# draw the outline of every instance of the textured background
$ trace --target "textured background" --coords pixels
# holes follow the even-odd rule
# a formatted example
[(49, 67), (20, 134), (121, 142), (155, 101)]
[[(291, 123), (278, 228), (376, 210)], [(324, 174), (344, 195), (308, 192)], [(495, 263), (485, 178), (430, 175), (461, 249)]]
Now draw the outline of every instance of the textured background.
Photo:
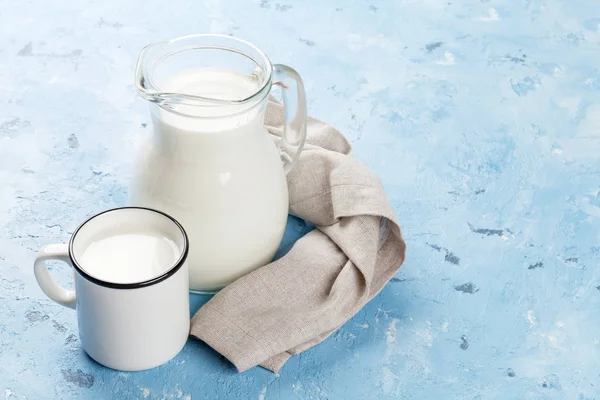
[[(205, 399), (403, 398), (408, 399), (595, 399), (600, 391), (600, 271), (600, 174), (600, 4), (593, 0), (504, 0), (288, 1), (284, 0), (232, 1), (0, 1), (0, 399), (90, 398)], [(258, 368), (241, 375), (203, 343), (191, 340), (180, 355), (165, 366), (143, 373), (121, 373), (103, 368), (85, 356), (78, 341), (75, 313), (52, 303), (40, 291), (31, 272), (35, 251), (46, 243), (65, 241), (79, 222), (97, 211), (125, 204), (135, 142), (150, 132), (148, 109), (133, 89), (133, 73), (137, 54), (146, 43), (198, 32), (228, 33), (252, 41), (275, 61), (292, 65), (304, 76), (311, 114), (337, 125), (352, 141), (357, 156), (380, 175), (402, 225), (409, 249), (407, 261), (399, 274), (365, 309), (319, 346), (290, 360), (278, 376)], [(295, 219), (289, 227), (286, 245), (309, 228)], [(58, 265), (53, 271), (62, 283), (70, 282), (70, 270)], [(195, 308), (206, 299), (193, 297)]]

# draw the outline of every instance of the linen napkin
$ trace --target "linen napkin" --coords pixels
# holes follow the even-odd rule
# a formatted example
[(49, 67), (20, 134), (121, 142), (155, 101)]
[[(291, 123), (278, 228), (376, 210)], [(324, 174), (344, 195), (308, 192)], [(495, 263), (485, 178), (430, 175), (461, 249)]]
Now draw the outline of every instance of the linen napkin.
[[(405, 244), (398, 224), (378, 177), (368, 168), (350, 155), (351, 147), (342, 134), (334, 128), (309, 116), (307, 128), (307, 142), (298, 162), (288, 175), (290, 213), (313, 223), (317, 228), (298, 240), (288, 254), (277, 260), (244, 276), (223, 289), (197, 312), (191, 322), (191, 335), (202, 340), (233, 363), (240, 372), (259, 365), (276, 373), (289, 358), (323, 341), (356, 313), (381, 290), (403, 263), (405, 256)], [(283, 110), (280, 104), (269, 100), (265, 123), (269, 132), (277, 137), (281, 137), (283, 122)]]

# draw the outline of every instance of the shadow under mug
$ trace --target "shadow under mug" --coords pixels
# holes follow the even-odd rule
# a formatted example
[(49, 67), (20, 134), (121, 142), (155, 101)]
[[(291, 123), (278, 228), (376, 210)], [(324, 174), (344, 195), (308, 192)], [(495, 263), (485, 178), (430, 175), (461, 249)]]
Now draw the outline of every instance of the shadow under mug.
[[(125, 207), (105, 211), (90, 218), (79, 226), (72, 236), (68, 244), (51, 244), (40, 249), (34, 264), (35, 276), (41, 288), (48, 297), (59, 304), (76, 310), (80, 337), (83, 348), (89, 356), (101, 364), (114, 369), (126, 371), (144, 370), (158, 366), (170, 360), (180, 352), (187, 340), (190, 328), (188, 268), (186, 260), (189, 246), (185, 230), (175, 219), (159, 211), (138, 207)], [(176, 245), (178, 256), (174, 264), (164, 268), (160, 274), (139, 282), (117, 283), (95, 276), (93, 272), (87, 271), (81, 259), (87, 246), (107, 235), (107, 231), (116, 234), (136, 232), (152, 232), (167, 238)], [(59, 285), (51, 276), (45, 264), (49, 260), (60, 260), (72, 266), (75, 272), (75, 291), (68, 290)], [(108, 261), (119, 254), (102, 257)]]

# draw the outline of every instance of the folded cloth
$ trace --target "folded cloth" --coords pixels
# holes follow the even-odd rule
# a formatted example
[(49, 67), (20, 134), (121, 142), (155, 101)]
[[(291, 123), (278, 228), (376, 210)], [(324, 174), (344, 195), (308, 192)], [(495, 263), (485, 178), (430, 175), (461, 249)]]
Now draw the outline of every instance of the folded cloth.
[[(355, 314), (384, 287), (403, 263), (405, 256), (405, 246), (399, 226), (378, 177), (368, 168), (350, 155), (350, 146), (342, 134), (334, 128), (314, 118), (308, 118), (307, 143), (296, 165), (288, 175), (290, 213), (315, 224), (317, 228), (298, 240), (287, 255), (233, 282), (218, 293), (196, 313), (191, 322), (191, 335), (202, 340), (233, 363), (240, 373), (259, 364), (276, 373), (291, 355), (295, 355), (324, 340)], [(281, 137), (283, 121), (283, 108), (277, 103), (270, 101), (267, 109), (266, 124), (268, 131), (277, 137)]]

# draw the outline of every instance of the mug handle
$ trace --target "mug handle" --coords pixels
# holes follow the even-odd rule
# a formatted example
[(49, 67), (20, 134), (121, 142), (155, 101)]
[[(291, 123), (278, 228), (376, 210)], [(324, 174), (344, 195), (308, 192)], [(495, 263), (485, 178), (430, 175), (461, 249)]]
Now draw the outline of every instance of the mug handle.
[(289, 173), (298, 159), (303, 149), (306, 139), (306, 131), (307, 109), (305, 92), (302, 80), (299, 74), (293, 68), (280, 64), (275, 64), (273, 67), (273, 84), (281, 87), (284, 111), (284, 127), (281, 142), (280, 140), (279, 149), (284, 166), (285, 174)]
[(66, 263), (71, 266), (68, 248), (68, 244), (53, 244), (42, 247), (38, 252), (34, 265), (34, 273), (37, 281), (41, 289), (50, 299), (63, 306), (74, 309), (76, 308), (76, 295), (75, 291), (65, 289), (56, 282), (47, 269), (45, 262), (49, 260), (58, 260)]

